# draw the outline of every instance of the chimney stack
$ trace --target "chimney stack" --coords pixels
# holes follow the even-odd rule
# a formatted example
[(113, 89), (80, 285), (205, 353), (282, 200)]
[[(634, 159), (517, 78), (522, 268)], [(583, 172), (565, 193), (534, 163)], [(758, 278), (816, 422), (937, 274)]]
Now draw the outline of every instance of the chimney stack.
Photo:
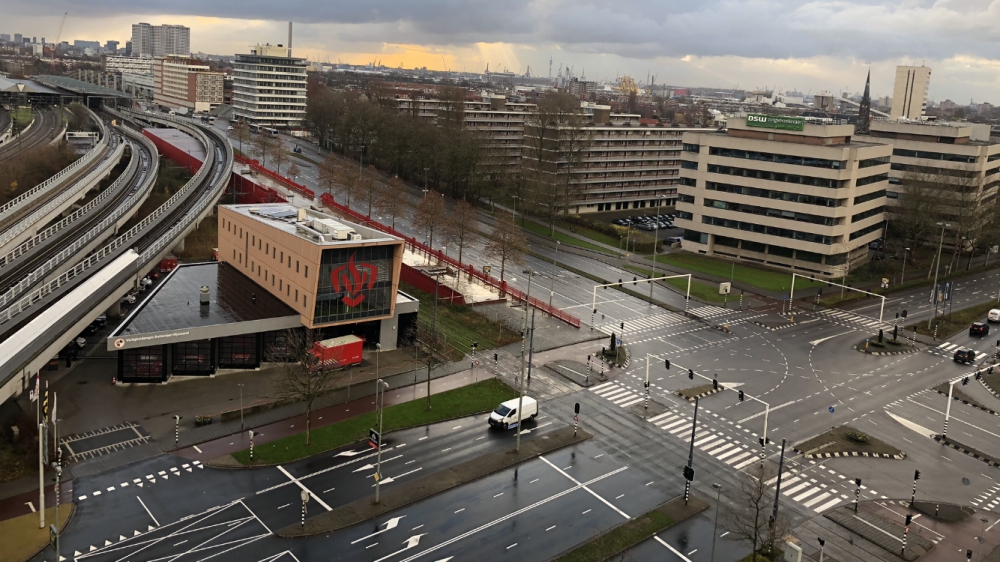
[(291, 20), (288, 24), (288, 40), (287, 44), (288, 52), (288, 57), (292, 57), (292, 24)]
[(209, 292), (210, 290), (208, 286), (202, 286), (200, 289), (200, 305), (203, 307), (208, 307), (210, 302), (210, 297)]

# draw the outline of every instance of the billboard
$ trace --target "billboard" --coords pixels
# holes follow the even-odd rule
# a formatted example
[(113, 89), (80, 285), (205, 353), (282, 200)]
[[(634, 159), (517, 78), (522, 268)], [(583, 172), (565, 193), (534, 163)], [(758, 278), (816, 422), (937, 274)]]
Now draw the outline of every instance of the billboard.
[(746, 123), (747, 127), (766, 128), (783, 130), (804, 131), (805, 118), (757, 114), (748, 114), (746, 118)]

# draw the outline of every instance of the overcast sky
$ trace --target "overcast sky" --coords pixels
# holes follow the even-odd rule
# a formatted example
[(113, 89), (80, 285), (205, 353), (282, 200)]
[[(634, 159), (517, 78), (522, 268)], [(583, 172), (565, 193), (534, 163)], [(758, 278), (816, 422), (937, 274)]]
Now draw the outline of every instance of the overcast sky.
[(5, 0), (0, 32), (39, 36), (54, 41), (63, 11), (70, 12), (61, 40), (128, 40), (134, 22), (183, 24), (192, 28), (192, 50), (218, 54), (246, 53), (247, 46), (259, 42), (286, 43), (288, 20), (295, 22), (294, 54), (315, 60), (361, 64), (377, 60), (388, 66), (480, 71), (497, 68), (546, 76), (551, 55), (554, 75), (562, 64), (591, 79), (611, 79), (627, 73), (642, 83), (652, 74), (658, 83), (686, 86), (798, 89), (803, 92), (862, 90), (867, 69), (871, 66), (874, 95), (890, 95), (896, 64), (925, 64), (933, 69), (930, 91), (933, 100), (951, 99), (961, 103), (988, 101), (1000, 104), (1000, 49), (1000, 0), (821, 0), (699, 0), (691, 3), (674, 0), (452, 0), (277, 1), (131, 0), (47, 1)]

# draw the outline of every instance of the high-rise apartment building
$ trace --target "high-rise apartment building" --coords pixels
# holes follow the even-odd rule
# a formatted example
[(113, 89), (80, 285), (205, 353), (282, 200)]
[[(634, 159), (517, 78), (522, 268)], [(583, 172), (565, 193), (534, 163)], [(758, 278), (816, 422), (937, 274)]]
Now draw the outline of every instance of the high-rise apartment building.
[(897, 66), (890, 115), (892, 119), (901, 119), (918, 120), (925, 114), (931, 71), (930, 67), (920, 66)]
[(154, 102), (174, 109), (185, 108), (194, 112), (207, 111), (223, 103), (223, 73), (211, 71), (210, 67), (199, 60), (188, 57), (171, 56), (155, 59), (153, 66)]
[(237, 54), (234, 65), (233, 102), (235, 116), (250, 123), (266, 127), (286, 128), (299, 126), (305, 117), (307, 72), (305, 59), (290, 57), (289, 49), (279, 45), (255, 45), (249, 54)]
[[(118, 49), (119, 42), (114, 40), (108, 40), (105, 45), (104, 50), (111, 54), (116, 54)], [(44, 43), (44, 37), (43, 40)]]
[(23, 38), (22, 34), (18, 33), (14, 34), (14, 43), (19, 45), (23, 43)]
[(180, 25), (151, 25), (147, 23), (132, 24), (132, 49), (131, 56), (154, 57), (162, 57), (170, 55), (180, 55), (185, 56), (190, 54), (190, 28)]
[(0, 42), (10, 42), (11, 38), (10, 34), (4, 33), (0, 33)]
[(682, 246), (686, 251), (715, 255), (826, 276), (838, 276), (867, 257), (867, 245), (880, 236), (883, 228), (892, 146), (853, 139), (853, 125), (809, 124), (802, 118), (750, 114), (745, 118), (729, 118), (726, 132), (692, 132), (683, 134), (683, 157), (676, 225), (686, 230)]

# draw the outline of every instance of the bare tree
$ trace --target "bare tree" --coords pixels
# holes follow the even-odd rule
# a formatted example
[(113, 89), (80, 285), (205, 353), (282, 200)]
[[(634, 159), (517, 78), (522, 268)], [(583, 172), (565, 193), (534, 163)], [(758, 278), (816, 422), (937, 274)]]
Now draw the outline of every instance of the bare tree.
[(417, 206), (413, 222), (413, 227), (427, 232), (429, 237), (429, 241), (428, 245), (433, 249), (433, 241), (435, 229), (444, 223), (448, 212), (444, 203), (443, 194), (433, 190), (429, 190), (420, 201)]
[(906, 172), (900, 182), (900, 193), (898, 199), (898, 205), (889, 208), (893, 226), (904, 238), (906, 247), (917, 248), (927, 240), (935, 228), (935, 223), (940, 215), (940, 198), (938, 186), (930, 175), (912, 172)]
[(289, 158), (287, 150), (279, 139), (272, 139), (274, 142), (270, 145), (269, 149), (271, 157), (276, 169), (276, 171), (280, 176), (282, 165), (287, 162)]
[(255, 157), (261, 158), (261, 165), (266, 167), (267, 157), (273, 154), (275, 142), (277, 140), (265, 134), (259, 134), (251, 137), (250, 142)]
[(359, 191), (359, 172), (351, 165), (342, 161), (338, 161), (335, 170), (336, 183), (339, 185), (339, 190), (345, 196), (346, 206), (350, 207), (352, 196), (356, 195)]
[(275, 346), (267, 350), (268, 359), (279, 364), (281, 371), (276, 382), (275, 394), (279, 399), (305, 403), (306, 431), (306, 445), (311, 445), (311, 418), (314, 401), (319, 397), (332, 389), (344, 374), (335, 361), (323, 361), (313, 353), (313, 344), (321, 338), (319, 331), (307, 330), (287, 330), (284, 335), (284, 346)]
[(379, 195), (376, 204), (377, 210), (381, 213), (388, 214), (391, 218), (391, 224), (393, 229), (395, 229), (395, 221), (398, 216), (401, 215), (407, 206), (406, 191), (403, 181), (398, 178), (398, 176), (393, 176), (387, 184), (382, 184), (379, 190)]
[(248, 127), (244, 121), (240, 120), (233, 123), (233, 128), (229, 133), (230, 136), (238, 140), (238, 149), (241, 154), (244, 154), (243, 149), (243, 142), (249, 142), (251, 135)]
[(776, 541), (788, 532), (789, 522), (780, 511), (777, 521), (771, 520), (774, 497), (772, 489), (768, 483), (778, 473), (772, 463), (754, 463), (738, 476), (736, 487), (726, 495), (732, 502), (723, 513), (723, 527), (732, 534), (733, 539), (749, 543), (753, 553), (770, 553)]
[(340, 158), (333, 154), (329, 154), (317, 167), (317, 178), (319, 183), (326, 188), (327, 192), (332, 193), (334, 187), (338, 179), (338, 171), (340, 164)]
[(446, 348), (446, 344), (437, 332), (432, 330), (427, 327), (418, 325), (414, 339), (414, 343), (417, 349), (417, 361), (427, 368), (426, 391), (427, 394), (426, 401), (427, 410), (431, 410), (431, 375), (433, 368), (447, 361)]
[(297, 177), (302, 174), (302, 170), (295, 162), (291, 162), (288, 168), (287, 172), (289, 176), (294, 180), (292, 181), (297, 181)]
[(476, 239), (478, 222), (475, 208), (464, 200), (460, 200), (452, 210), (444, 225), (444, 235), (449, 244), (458, 244), (458, 261), (462, 262), (462, 255), (464, 246), (469, 244)]
[(373, 209), (377, 203), (382, 185), (378, 172), (374, 166), (369, 165), (361, 174), (358, 184), (358, 193), (360, 197), (367, 205), (367, 216), (370, 218)]
[(493, 260), (499, 260), (501, 265), (500, 280), (504, 280), (506, 264), (510, 262), (520, 264), (527, 249), (527, 241), (523, 230), (514, 222), (512, 217), (507, 217), (504, 213), (503, 217), (498, 217), (492, 232), (488, 238), (484, 247), (484, 257)]

